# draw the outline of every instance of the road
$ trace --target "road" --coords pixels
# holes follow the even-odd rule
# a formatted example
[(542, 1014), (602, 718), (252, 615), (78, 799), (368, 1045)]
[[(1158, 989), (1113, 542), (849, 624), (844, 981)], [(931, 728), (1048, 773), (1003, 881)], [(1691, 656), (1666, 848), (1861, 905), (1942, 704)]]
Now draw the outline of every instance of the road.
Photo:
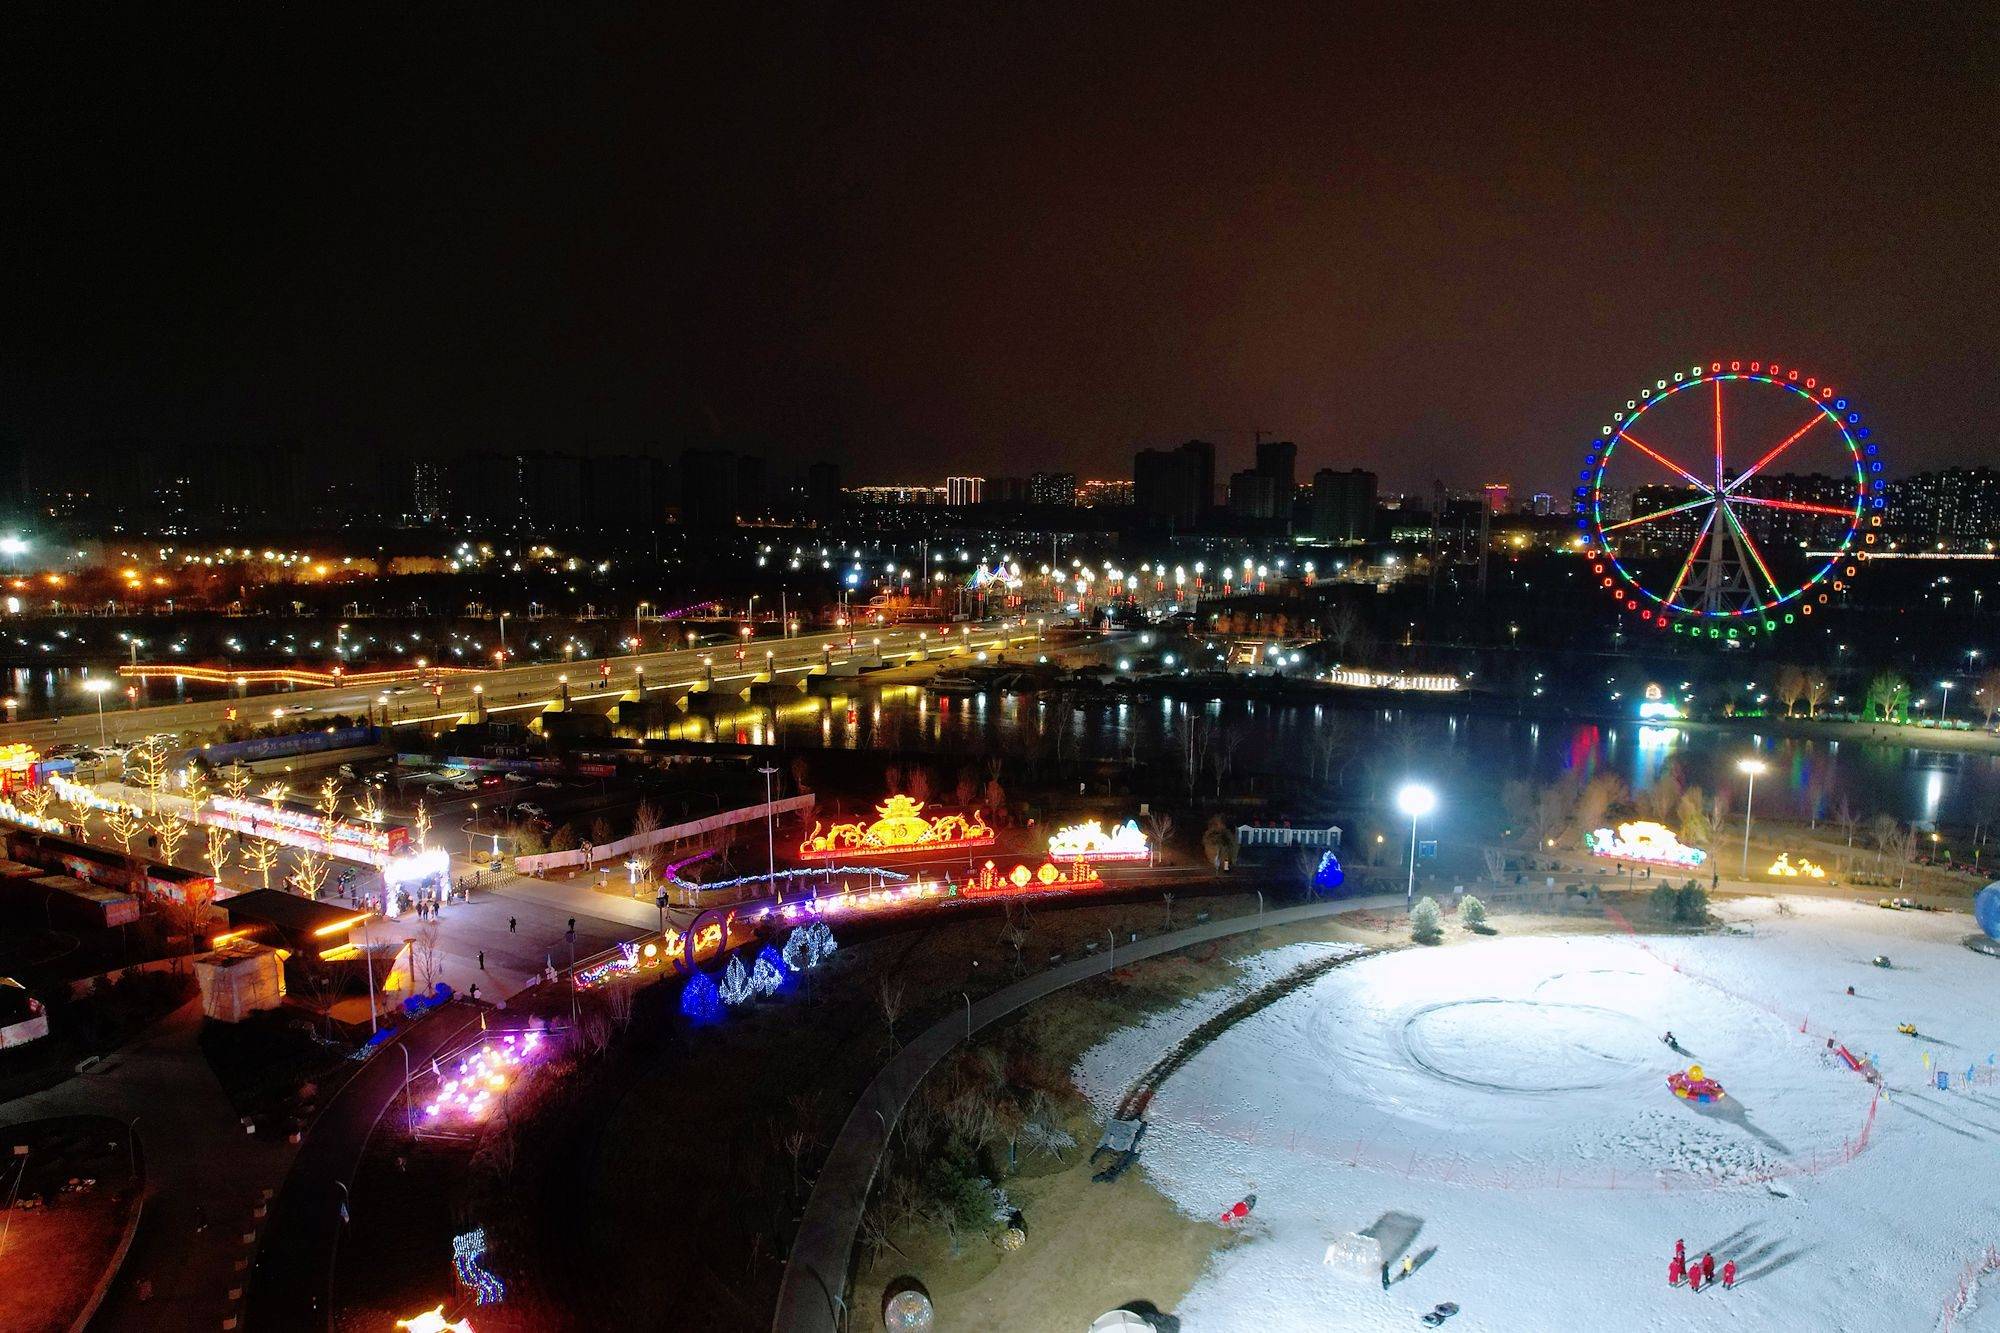
[(244, 1326), (252, 1329), (285, 1330), (324, 1329), (330, 1327), (332, 1276), (341, 1235), (346, 1225), (368, 1225), (367, 1217), (353, 1203), (348, 1194), (374, 1126), (402, 1088), (406, 1066), (397, 1048), (407, 1049), (411, 1070), (423, 1067), (477, 1026), (478, 1009), (455, 1003), (428, 1017), (376, 1052), (329, 1103), (308, 1134), (275, 1201), (250, 1279)]
[(1036, 630), (1014, 622), (991, 620), (945, 627), (932, 623), (744, 641), (740, 665), (736, 647), (719, 645), (573, 662), (526, 665), (446, 678), (442, 695), (434, 700), (425, 686), (369, 687), (337, 686), (278, 694), (123, 707), (0, 725), (0, 743), (27, 743), (44, 750), (59, 744), (93, 745), (101, 740), (133, 740), (158, 732), (214, 729), (228, 720), (232, 709), (240, 721), (274, 713), (360, 716), (385, 710), (393, 722), (415, 724), (430, 719), (472, 718), (482, 706), (492, 715), (544, 709), (560, 698), (566, 676), (574, 699), (604, 697), (597, 687), (603, 679), (618, 693), (672, 694), (703, 686), (736, 691), (769, 678), (767, 668), (781, 676), (810, 672), (813, 667), (897, 663), (942, 653), (941, 641), (948, 641), (954, 653), (998, 652), (1036, 643)]

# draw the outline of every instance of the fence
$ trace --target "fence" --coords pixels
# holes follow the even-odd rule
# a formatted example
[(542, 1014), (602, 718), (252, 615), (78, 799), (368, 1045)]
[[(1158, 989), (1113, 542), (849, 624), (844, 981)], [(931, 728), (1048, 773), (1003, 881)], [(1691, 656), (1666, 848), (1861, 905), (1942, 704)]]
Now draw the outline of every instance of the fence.
[(1239, 825), (1237, 832), (1240, 846), (1246, 848), (1256, 846), (1299, 846), (1321, 848), (1337, 848), (1341, 845), (1342, 831), (1337, 825), (1319, 828), (1261, 825)]
[(1966, 1265), (1959, 1276), (1954, 1293), (1946, 1302), (1942, 1313), (1941, 1326), (1943, 1333), (1950, 1333), (1958, 1321), (1967, 1311), (1978, 1285), (1987, 1274), (2000, 1269), (2000, 1247), (1989, 1245), (1981, 1255)]
[(635, 851), (702, 836), (733, 826), (765, 819), (767, 812), (774, 818), (780, 818), (795, 811), (811, 809), (816, 803), (816, 795), (809, 793), (716, 814), (613, 841), (564, 851), (522, 856), (515, 858), (516, 873), (528, 875), (540, 874), (552, 869), (587, 866), (623, 857)]

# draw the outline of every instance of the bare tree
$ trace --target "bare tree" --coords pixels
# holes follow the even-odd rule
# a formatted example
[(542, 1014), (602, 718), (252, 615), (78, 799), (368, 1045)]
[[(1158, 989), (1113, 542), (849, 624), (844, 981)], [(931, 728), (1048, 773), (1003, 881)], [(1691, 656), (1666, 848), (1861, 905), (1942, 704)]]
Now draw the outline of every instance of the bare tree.
[(173, 865), (180, 849), (186, 841), (189, 831), (185, 822), (171, 812), (159, 811), (151, 819), (149, 826), (164, 864)]
[(1778, 668), (1774, 679), (1773, 692), (1785, 705), (1787, 716), (1792, 715), (1798, 702), (1806, 698), (1808, 694), (1806, 671), (1795, 665), (1783, 665)]
[(338, 776), (328, 776), (321, 781), (317, 790), (313, 806), (323, 819), (332, 820), (337, 814), (344, 796), (343, 786)]
[(661, 827), (660, 816), (656, 807), (648, 800), (642, 800), (634, 811), (632, 832), (635, 837), (641, 837), (656, 830)]
[(302, 894), (310, 899), (316, 899), (327, 880), (331, 864), (327, 856), (315, 850), (305, 849), (295, 852), (293, 862), (293, 879)]
[(1832, 684), (1831, 675), (1823, 668), (1815, 666), (1806, 669), (1805, 678), (1805, 696), (1808, 707), (1809, 716), (1815, 716), (1831, 692)]
[(906, 1003), (906, 987), (902, 977), (884, 976), (878, 982), (875, 994), (878, 1009), (882, 1016), (891, 1042), (896, 1042), (896, 1023), (905, 1011)]
[(281, 854), (279, 845), (270, 840), (258, 837), (251, 837), (244, 847), (244, 862), (247, 867), (257, 872), (260, 878), (260, 886), (268, 889), (270, 872), (276, 866)]
[(1982, 673), (1973, 689), (1973, 695), (1982, 711), (1987, 728), (1993, 727), (1996, 716), (2000, 716), (2000, 667), (1993, 667)]
[(220, 885), (224, 871), (231, 859), (231, 849), (228, 830), (212, 825), (205, 827), (205, 852), (203, 858), (210, 868), (212, 878)]
[(433, 991), (439, 978), (442, 962), (442, 952), (440, 943), (441, 923), (434, 918), (426, 918), (419, 926), (411, 944), (413, 969), (425, 994)]
[(1162, 810), (1152, 809), (1145, 816), (1152, 863), (1158, 865), (1166, 853), (1174, 828), (1174, 822), (1171, 815)]
[(245, 798), (255, 777), (249, 768), (239, 763), (233, 763), (223, 770), (220, 778), (222, 789), (231, 798), (239, 801)]
[(412, 824), (417, 830), (419, 850), (426, 850), (428, 845), (428, 835), (433, 821), (425, 801), (419, 798)]
[(131, 845), (143, 828), (142, 821), (137, 813), (121, 804), (106, 814), (104, 823), (107, 829), (119, 843), (127, 856), (131, 855)]

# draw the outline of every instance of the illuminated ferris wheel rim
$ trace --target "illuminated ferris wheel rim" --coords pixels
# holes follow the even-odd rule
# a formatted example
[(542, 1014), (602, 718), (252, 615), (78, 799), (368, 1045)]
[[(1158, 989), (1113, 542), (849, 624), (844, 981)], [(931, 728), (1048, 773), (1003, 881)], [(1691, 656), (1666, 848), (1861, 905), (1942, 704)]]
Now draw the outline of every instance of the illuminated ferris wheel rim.
[[(1658, 628), (1715, 639), (1775, 630), (1828, 602), (1826, 585), (1840, 592), (1877, 539), (1886, 497), (1879, 449), (1850, 400), (1809, 373), (1774, 362), (1718, 360), (1679, 371), (1630, 398), (1593, 440), (1575, 492), (1580, 538), (1598, 581), (1622, 606)], [(1739, 488), (1823, 422), (1831, 423), (1848, 452), (1854, 486), (1851, 508), (1742, 495)], [(1731, 478), (1725, 467), (1722, 398), (1724, 384), (1763, 384), (1789, 392), (1815, 409), (1808, 421)], [(1796, 587), (1782, 587), (1734, 510), (1739, 505), (1765, 510), (1804, 511), (1845, 518), (1845, 530), (1832, 551)], [(1645, 414), (1675, 395), (1713, 383), (1716, 400), (1715, 478), (1711, 483), (1641, 441), (1632, 431)], [(1608, 525), (1602, 514), (1605, 472), (1620, 444), (1628, 444), (1699, 493), (1695, 500)], [(1672, 584), (1664, 595), (1618, 559), (1610, 534), (1675, 514), (1705, 509), (1708, 513)], [(1720, 606), (1714, 581), (1715, 570), (1728, 564), (1725, 545), (1735, 552), (1744, 591), (1740, 606)], [(1710, 581), (1700, 604), (1683, 604), (1681, 597), (1706, 544)]]

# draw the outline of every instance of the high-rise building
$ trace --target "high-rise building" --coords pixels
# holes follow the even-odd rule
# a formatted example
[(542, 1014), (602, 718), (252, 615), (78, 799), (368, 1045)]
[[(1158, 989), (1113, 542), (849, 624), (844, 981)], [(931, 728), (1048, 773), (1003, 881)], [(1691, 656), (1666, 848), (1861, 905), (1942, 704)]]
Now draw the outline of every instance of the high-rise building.
[(1035, 473), (1030, 482), (1031, 501), (1038, 506), (1073, 507), (1077, 500), (1077, 479), (1073, 472)]
[(1231, 522), (1249, 524), (1269, 524), (1279, 517), (1280, 482), (1276, 477), (1254, 469), (1246, 469), (1232, 475), (1229, 482), (1228, 512)]
[(1931, 544), (1942, 542), (1948, 546), (2000, 540), (2000, 471), (1984, 467), (1953, 468), (1917, 473), (1888, 484), (1888, 520), (1900, 534)]
[(1029, 478), (1013, 476), (984, 479), (978, 490), (978, 503), (1007, 506), (1022, 506), (1031, 501), (1031, 484)]
[(1378, 483), (1376, 474), (1360, 469), (1341, 471), (1325, 468), (1314, 473), (1311, 500), (1311, 522), (1313, 535), (1319, 540), (1329, 542), (1363, 542), (1373, 539)]
[(966, 506), (978, 504), (982, 501), (984, 488), (984, 479), (976, 476), (949, 476), (946, 481), (947, 503), (953, 506)]
[(1077, 490), (1077, 503), (1084, 507), (1108, 507), (1129, 506), (1134, 504), (1134, 483), (1129, 480), (1104, 480), (1095, 479), (1082, 482)]
[(1259, 440), (1256, 445), (1255, 472), (1273, 482), (1272, 518), (1289, 522), (1296, 493), (1296, 469), (1297, 447), (1293, 441)]
[(1214, 445), (1201, 441), (1189, 441), (1172, 450), (1141, 450), (1134, 458), (1133, 501), (1147, 525), (1176, 532), (1190, 532), (1201, 526), (1214, 502)]
[(724, 449), (689, 449), (682, 452), (680, 468), (680, 522), (683, 527), (707, 530), (734, 528), (741, 512), (739, 460), (735, 452)]
[(1546, 518), (1556, 513), (1554, 497), (1549, 493), (1537, 492), (1531, 498), (1532, 514), (1538, 518)]
[(1483, 490), (1485, 503), (1490, 514), (1507, 514), (1511, 500), (1511, 489), (1508, 483), (1491, 482), (1484, 485)]
[(435, 459), (415, 461), (413, 469), (412, 501), (410, 519), (419, 524), (433, 524), (445, 521), (448, 509), (448, 496), (443, 465)]

